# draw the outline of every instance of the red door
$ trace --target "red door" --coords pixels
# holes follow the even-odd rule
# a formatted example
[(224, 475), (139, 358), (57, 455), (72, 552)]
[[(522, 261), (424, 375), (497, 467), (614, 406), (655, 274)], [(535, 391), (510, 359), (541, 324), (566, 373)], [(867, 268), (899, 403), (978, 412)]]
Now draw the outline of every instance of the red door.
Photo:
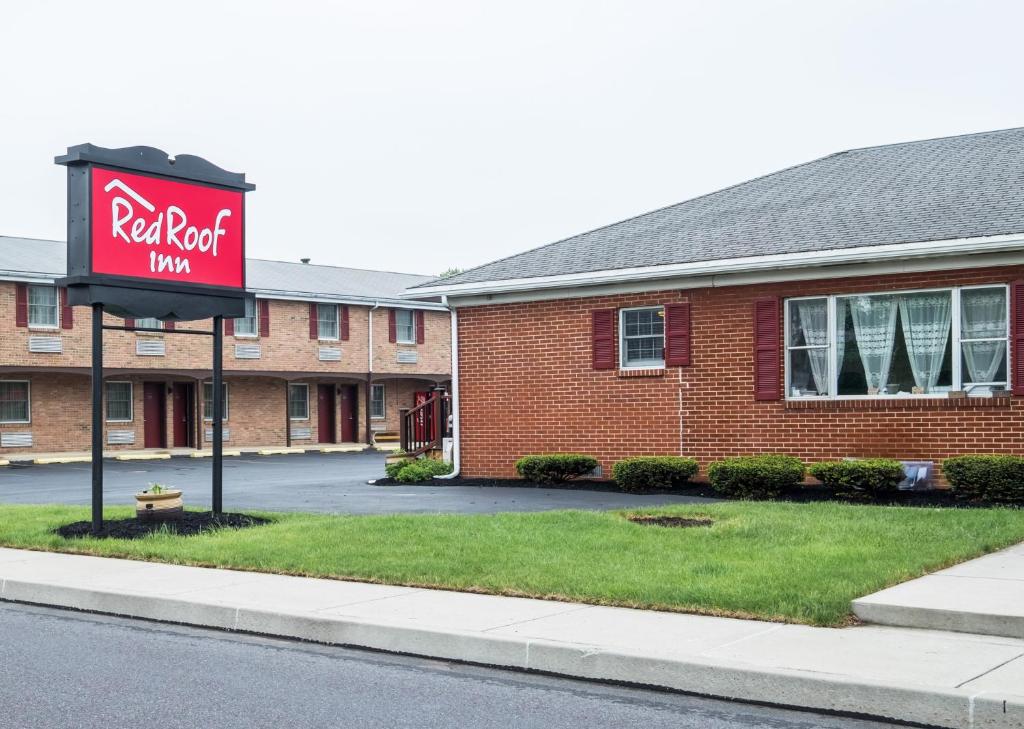
[(318, 419), (318, 434), (320, 443), (335, 443), (335, 408), (334, 385), (319, 384), (317, 389)]
[(342, 386), (340, 390), (340, 412), (341, 438), (342, 442), (357, 442), (357, 390), (355, 386)]
[(179, 383), (173, 385), (172, 409), (173, 427), (173, 447), (190, 447), (192, 443), (191, 433), (193, 393), (193, 383)]
[[(432, 413), (428, 411), (428, 407), (418, 411), (414, 416), (414, 437), (417, 442), (421, 443), (425, 443), (432, 440)], [(414, 407), (425, 403), (430, 397), (431, 393), (426, 391), (418, 391), (414, 393)]]
[(144, 448), (166, 448), (166, 398), (164, 384), (159, 382), (144, 382)]

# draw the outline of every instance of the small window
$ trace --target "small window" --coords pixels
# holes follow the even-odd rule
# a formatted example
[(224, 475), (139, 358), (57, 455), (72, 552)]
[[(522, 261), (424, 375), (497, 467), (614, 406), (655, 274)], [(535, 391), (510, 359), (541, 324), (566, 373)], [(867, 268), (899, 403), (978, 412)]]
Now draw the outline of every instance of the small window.
[(622, 310), (620, 316), (620, 337), (621, 367), (626, 368), (658, 368), (664, 366), (664, 307), (648, 307)]
[[(213, 417), (213, 387), (212, 382), (203, 382), (203, 400), (204, 420), (208, 421), (212, 421)], [(223, 414), (222, 421), (228, 420), (228, 406), (229, 402), (228, 395), (228, 383), (222, 383), (222, 404)]]
[(381, 419), (385, 418), (385, 386), (374, 384), (371, 390), (371, 401), (370, 406), (371, 418), (376, 419)]
[(396, 338), (398, 343), (405, 344), (412, 344), (416, 343), (415, 321), (415, 312), (411, 310), (400, 309), (396, 311)]
[(339, 330), (338, 309), (337, 305), (321, 304), (317, 306), (318, 328), (318, 338), (322, 340), (335, 340), (339, 339)]
[(106, 387), (106, 422), (129, 422), (133, 420), (132, 383), (128, 382), (107, 382)]
[(247, 298), (245, 301), (245, 317), (234, 319), (234, 336), (257, 336), (258, 332), (258, 320), (256, 300)]
[(134, 328), (164, 329), (163, 322), (155, 318), (148, 317), (150, 318), (138, 318), (134, 320)]
[(59, 324), (58, 290), (53, 286), (34, 286), (28, 286), (28, 322), (30, 327), (57, 328)]
[(972, 393), (980, 394), (993, 388), (1008, 388), (1007, 364), (1008, 320), (1007, 291), (1005, 287), (965, 289), (961, 291), (961, 319), (960, 338), (962, 354), (962, 378), (965, 389)]
[(306, 420), (309, 418), (308, 385), (304, 384), (289, 384), (289, 417), (293, 420)]
[(29, 391), (30, 387), (28, 381), (0, 381), (0, 423), (30, 423), (30, 396)]

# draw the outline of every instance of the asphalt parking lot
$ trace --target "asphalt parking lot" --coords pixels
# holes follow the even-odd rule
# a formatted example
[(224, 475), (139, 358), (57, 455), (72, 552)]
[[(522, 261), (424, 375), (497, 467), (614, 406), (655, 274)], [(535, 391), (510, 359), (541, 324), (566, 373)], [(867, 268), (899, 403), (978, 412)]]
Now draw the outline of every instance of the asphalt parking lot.
[[(369, 452), (326, 454), (314, 453), (272, 456), (247, 455), (224, 458), (224, 506), (226, 510), (302, 511), (361, 514), (404, 513), (494, 513), (506, 511), (541, 511), (557, 509), (609, 509), (706, 501), (698, 498), (668, 495), (634, 495), (616, 492), (557, 489), (426, 485), (370, 485), (366, 481), (383, 476), (384, 454)], [(133, 505), (133, 494), (153, 483), (184, 489), (186, 505), (210, 507), (211, 460), (179, 457), (166, 460), (121, 462), (110, 460), (105, 461), (104, 492), (106, 505)], [(89, 463), (41, 465), (12, 465), (0, 469), (0, 503), (56, 503), (85, 505), (90, 503), (91, 467)]]

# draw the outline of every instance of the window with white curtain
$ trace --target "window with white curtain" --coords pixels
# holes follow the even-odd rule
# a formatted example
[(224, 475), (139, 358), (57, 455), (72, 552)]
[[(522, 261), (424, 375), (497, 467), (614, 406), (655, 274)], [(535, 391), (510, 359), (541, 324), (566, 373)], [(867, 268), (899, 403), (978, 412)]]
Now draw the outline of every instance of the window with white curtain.
[(58, 290), (53, 286), (31, 285), (28, 289), (28, 323), (30, 327), (51, 328), (57, 328), (59, 323)]
[(138, 318), (134, 320), (134, 328), (157, 329), (163, 329), (164, 327), (163, 322), (158, 319), (149, 317), (151, 318)]
[(400, 309), (395, 311), (396, 325), (396, 338), (398, 343), (407, 344), (412, 344), (416, 343), (415, 321), (415, 312), (412, 310)]
[(963, 390), (972, 396), (991, 395), (994, 390), (1008, 390), (1008, 292), (1005, 285), (859, 295), (795, 298), (786, 300), (786, 388), (787, 398), (927, 396), (946, 396), (948, 392)]
[(321, 304), (317, 306), (318, 329), (318, 339), (323, 340), (337, 340), (339, 336), (338, 306), (331, 304)]
[(381, 419), (385, 418), (385, 386), (376, 384), (371, 386), (371, 401), (370, 410), (372, 419)]
[(235, 318), (233, 331), (235, 336), (256, 336), (258, 332), (257, 307), (255, 299), (247, 298), (245, 301), (245, 316), (241, 318)]

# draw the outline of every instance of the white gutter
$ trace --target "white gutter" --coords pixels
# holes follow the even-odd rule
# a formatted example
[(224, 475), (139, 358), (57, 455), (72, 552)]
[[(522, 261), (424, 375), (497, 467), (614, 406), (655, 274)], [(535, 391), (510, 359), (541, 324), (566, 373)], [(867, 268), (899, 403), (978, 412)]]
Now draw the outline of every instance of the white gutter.
[(488, 281), (472, 283), (427, 286), (410, 289), (402, 294), (403, 299), (421, 296), (463, 296), (595, 285), (690, 276), (701, 276), (860, 263), (876, 263), (887, 260), (934, 257), (1024, 250), (1024, 236), (1017, 234), (869, 246), (833, 250), (753, 256), (688, 263), (638, 267), (550, 276)]
[[(451, 308), (450, 312), (451, 320), (451, 368), (452, 372), (451, 409), (453, 428), (452, 432), (453, 438), (453, 468), (452, 473), (434, 477), (445, 480), (453, 479), (459, 476), (461, 471), (460, 446), (460, 438), (461, 432), (459, 406), (459, 349), (457, 313), (456, 308)], [(443, 297), (443, 303), (447, 305), (447, 297)]]

